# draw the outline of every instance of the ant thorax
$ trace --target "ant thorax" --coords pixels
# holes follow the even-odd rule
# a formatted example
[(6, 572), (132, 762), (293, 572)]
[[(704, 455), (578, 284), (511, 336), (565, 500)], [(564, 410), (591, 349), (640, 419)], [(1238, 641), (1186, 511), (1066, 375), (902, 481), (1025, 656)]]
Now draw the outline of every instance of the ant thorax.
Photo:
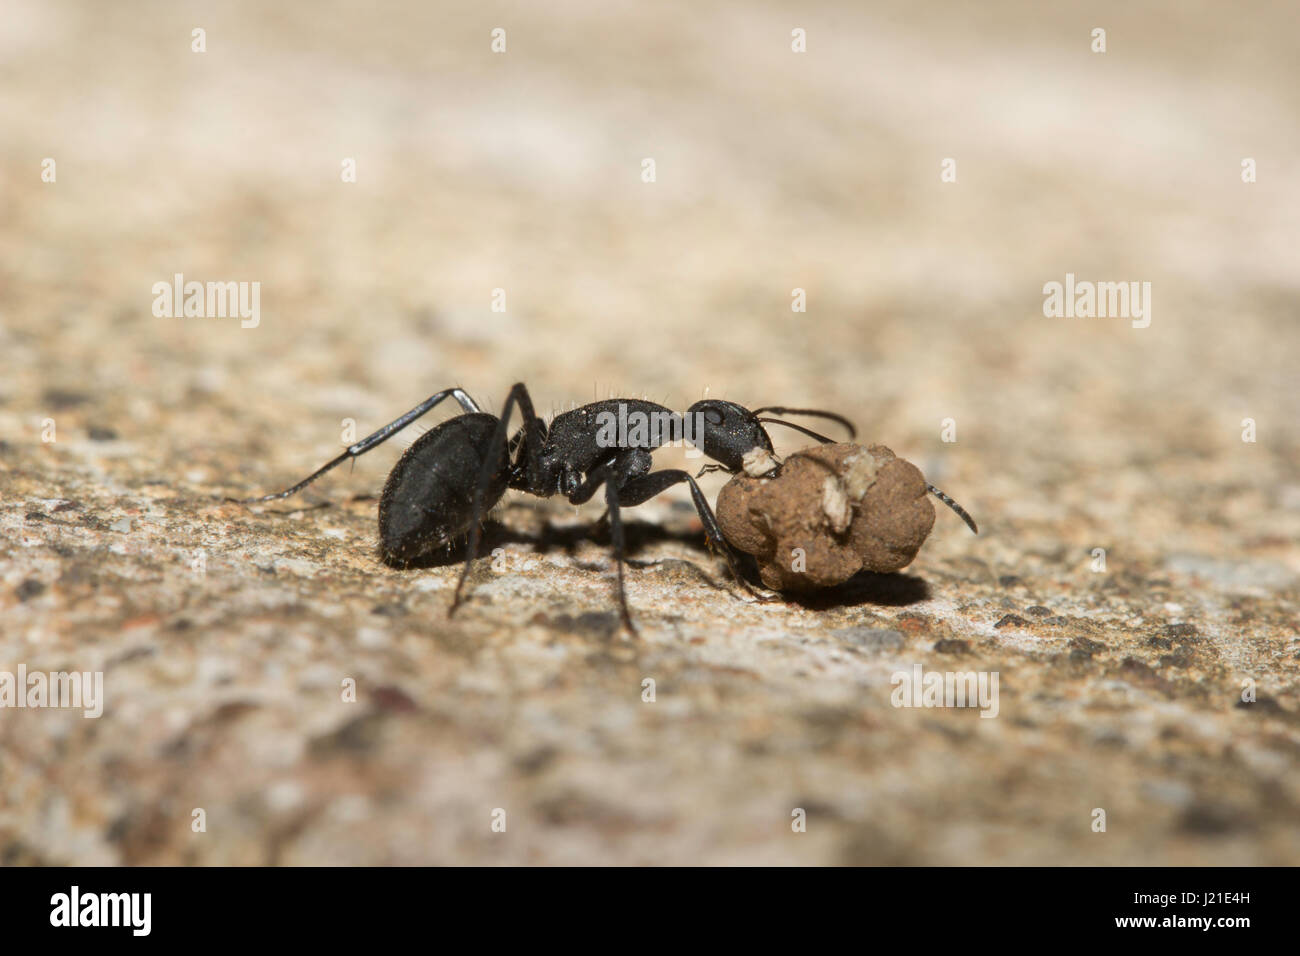
[(619, 401), (614, 408), (604, 408), (594, 415), (596, 445), (601, 448), (636, 449), (654, 450), (663, 447), (693, 447), (703, 439), (704, 421), (701, 414), (683, 416), (671, 410), (645, 402), (636, 403), (630, 408), (628, 402)]

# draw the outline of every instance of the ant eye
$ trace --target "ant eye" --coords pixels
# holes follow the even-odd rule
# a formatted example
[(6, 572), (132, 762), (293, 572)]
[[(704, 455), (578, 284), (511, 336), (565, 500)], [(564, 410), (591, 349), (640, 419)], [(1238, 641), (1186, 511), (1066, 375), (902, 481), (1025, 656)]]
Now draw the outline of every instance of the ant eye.
[(704, 416), (708, 424), (716, 426), (721, 424), (724, 419), (723, 413), (715, 408), (709, 408), (704, 411)]

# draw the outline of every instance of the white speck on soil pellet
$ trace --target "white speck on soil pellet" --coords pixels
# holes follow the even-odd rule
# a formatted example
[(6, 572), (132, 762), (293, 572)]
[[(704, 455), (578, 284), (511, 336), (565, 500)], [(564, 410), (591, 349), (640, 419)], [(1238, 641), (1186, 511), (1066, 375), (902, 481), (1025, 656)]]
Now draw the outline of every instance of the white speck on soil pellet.
[(761, 447), (756, 447), (745, 453), (742, 459), (743, 472), (751, 478), (760, 478), (770, 473), (778, 464), (771, 452)]
[(844, 482), (837, 477), (828, 475), (823, 481), (822, 496), (822, 509), (827, 518), (830, 529), (836, 534), (842, 534), (847, 530), (852, 518), (852, 509)]

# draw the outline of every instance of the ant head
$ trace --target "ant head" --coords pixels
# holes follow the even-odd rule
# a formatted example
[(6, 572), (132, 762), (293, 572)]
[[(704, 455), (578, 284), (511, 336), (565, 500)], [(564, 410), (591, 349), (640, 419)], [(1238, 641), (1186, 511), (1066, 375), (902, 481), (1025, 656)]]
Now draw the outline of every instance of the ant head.
[[(857, 437), (853, 424), (841, 415), (823, 410), (771, 406), (750, 410), (734, 403), (721, 400), (702, 400), (691, 406), (687, 413), (690, 418), (703, 424), (702, 451), (732, 473), (746, 470), (752, 477), (772, 476), (779, 467), (770, 438), (763, 427), (764, 423), (779, 424), (795, 430), (824, 444), (832, 443), (832, 439), (798, 424), (780, 419), (758, 417), (765, 412), (813, 416), (837, 422), (848, 431), (850, 439)], [(747, 469), (745, 459), (748, 455), (751, 460)]]
[(744, 469), (744, 457), (756, 448), (770, 456), (774, 450), (769, 436), (755, 413), (737, 404), (721, 400), (702, 400), (692, 405), (687, 412), (688, 417), (703, 424), (701, 447), (705, 455), (718, 462), (728, 471), (737, 472)]

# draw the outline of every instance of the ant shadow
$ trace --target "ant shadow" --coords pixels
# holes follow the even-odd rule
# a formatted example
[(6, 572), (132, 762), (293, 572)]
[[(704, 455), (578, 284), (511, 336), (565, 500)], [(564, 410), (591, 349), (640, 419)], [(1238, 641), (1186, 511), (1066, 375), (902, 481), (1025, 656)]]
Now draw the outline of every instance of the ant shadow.
[[(862, 571), (840, 585), (813, 592), (782, 592), (781, 597), (786, 603), (817, 611), (866, 605), (902, 607), (928, 600), (931, 595), (929, 584), (919, 576), (897, 573), (885, 574)], [(480, 555), (509, 544), (528, 545), (539, 555), (560, 551), (573, 558), (581, 544), (591, 542), (608, 546), (611, 542), (607, 515), (591, 524), (559, 527), (544, 522), (540, 535), (528, 534), (512, 529), (491, 516), (484, 521), (480, 544)], [(624, 518), (625, 560), (630, 567), (647, 568), (661, 565), (662, 561), (636, 560), (636, 554), (649, 545), (672, 542), (707, 554), (709, 550), (704, 531), (673, 531), (659, 524)], [(446, 567), (463, 564), (467, 558), (468, 537), (406, 563), (383, 562), (396, 570), (416, 570)], [(691, 560), (677, 560), (676, 566), (689, 570), (706, 586), (718, 591), (730, 590)], [(751, 555), (740, 553), (738, 568), (751, 587), (763, 588), (755, 559)], [(331, 507), (331, 502), (320, 502), (292, 510), (310, 511)], [(348, 503), (375, 500), (374, 495), (360, 494), (348, 499)], [(603, 565), (578, 563), (585, 570), (602, 571)]]
[[(838, 586), (807, 593), (783, 592), (780, 599), (808, 610), (824, 610), (865, 605), (903, 607), (927, 600), (931, 595), (929, 584), (920, 577), (900, 573), (884, 574), (863, 571)], [(539, 555), (560, 552), (573, 558), (582, 544), (590, 542), (610, 545), (609, 521), (603, 519), (593, 524), (555, 527), (546, 522), (538, 535), (519, 532), (490, 517), (484, 523), (480, 543), (480, 556), (507, 545), (528, 545)], [(709, 551), (704, 531), (672, 531), (659, 524), (623, 519), (626, 563), (631, 567), (648, 568), (661, 565), (662, 561), (636, 560), (636, 554), (647, 546), (664, 543), (674, 543), (705, 553)], [(430, 569), (463, 564), (467, 558), (468, 540), (462, 539), (443, 549), (423, 556), (405, 564), (389, 564), (400, 570)], [(731, 590), (690, 560), (677, 560), (674, 565), (693, 574), (706, 586), (719, 591)], [(748, 554), (739, 554), (739, 570), (751, 586), (762, 589), (756, 561)], [(604, 565), (578, 565), (588, 570), (603, 571)]]
[[(608, 522), (603, 520), (593, 524), (558, 527), (545, 523), (540, 534), (530, 534), (512, 529), (492, 517), (483, 522), (479, 548), (479, 556), (509, 544), (529, 545), (539, 555), (562, 552), (571, 557), (575, 556), (581, 544), (591, 542), (607, 545), (612, 544)], [(707, 550), (704, 532), (684, 532), (669, 530), (657, 524), (623, 518), (624, 558), (632, 567), (651, 567), (659, 562), (636, 560), (635, 555), (649, 545), (670, 542), (701, 550)], [(446, 548), (425, 555), (406, 563), (389, 565), (401, 569), (428, 569), (464, 563), (468, 549), (468, 537), (450, 543)]]

